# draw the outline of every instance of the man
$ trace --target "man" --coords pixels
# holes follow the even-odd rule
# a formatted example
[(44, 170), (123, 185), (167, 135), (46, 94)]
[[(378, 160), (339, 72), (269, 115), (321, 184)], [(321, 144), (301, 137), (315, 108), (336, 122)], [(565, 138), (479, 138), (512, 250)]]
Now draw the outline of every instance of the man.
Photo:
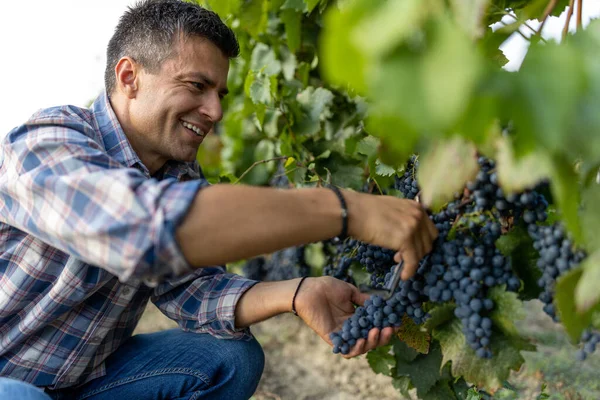
[[(344, 230), (357, 239), (398, 250), (395, 260), (405, 259), (404, 279), (414, 273), (419, 259), (430, 250), (437, 233), (423, 209), (414, 201), (342, 191), (338, 193), (326, 188), (287, 190), (227, 185), (207, 185), (195, 160), (200, 143), (222, 117), (221, 100), (225, 95), (229, 60), (240, 52), (234, 35), (215, 14), (194, 4), (173, 0), (143, 1), (124, 14), (107, 49), (106, 92), (89, 109), (67, 106), (42, 110), (5, 137), (0, 160), (0, 375), (38, 386), (54, 399), (156, 399), (160, 398), (247, 399), (255, 390), (263, 370), (263, 351), (249, 332), (248, 326), (293, 309), (324, 341), (367, 297), (350, 284), (328, 277), (260, 283), (227, 273), (219, 265), (300, 244), (332, 238)], [(130, 337), (149, 298), (169, 317), (177, 321), (182, 329)], [(389, 342), (393, 331), (372, 329), (367, 340), (361, 338), (346, 357), (352, 357)], [(347, 217), (340, 211), (347, 206)]]

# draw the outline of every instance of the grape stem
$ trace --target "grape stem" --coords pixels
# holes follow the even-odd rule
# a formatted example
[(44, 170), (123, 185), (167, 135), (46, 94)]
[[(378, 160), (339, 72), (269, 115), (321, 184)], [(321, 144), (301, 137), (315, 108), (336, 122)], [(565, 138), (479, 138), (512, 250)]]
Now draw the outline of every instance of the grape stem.
[(549, 16), (552, 12), (556, 6), (558, 0), (550, 0), (544, 11), (541, 24), (538, 30), (538, 34), (541, 38), (542, 36), (542, 31)]
[(570, 0), (569, 5), (569, 9), (567, 13), (565, 24), (563, 28), (562, 35), (562, 42), (566, 39), (568, 32), (571, 18), (573, 14), (575, 0)]

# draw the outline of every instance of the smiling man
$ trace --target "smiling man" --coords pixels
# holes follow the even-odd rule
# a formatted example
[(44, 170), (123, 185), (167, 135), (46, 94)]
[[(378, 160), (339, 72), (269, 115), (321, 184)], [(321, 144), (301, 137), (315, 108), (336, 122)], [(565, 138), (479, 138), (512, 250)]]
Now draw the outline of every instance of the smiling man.
[[(208, 185), (195, 159), (199, 146), (222, 116), (221, 99), (226, 95), (229, 60), (239, 54), (238, 44), (231, 30), (213, 13), (194, 4), (173, 0), (144, 1), (125, 12), (108, 47), (105, 90), (89, 109), (67, 106), (42, 110), (7, 135), (0, 148), (0, 376), (0, 394), (21, 399), (53, 398), (58, 399), (247, 399), (254, 393), (264, 366), (263, 350), (249, 332), (250, 325), (285, 312), (295, 311), (325, 342), (367, 297), (350, 284), (328, 277), (260, 283), (229, 273), (219, 265), (296, 245), (348, 235), (367, 242), (398, 250), (395, 261), (405, 260), (404, 279), (413, 274), (420, 258), (429, 251), (437, 233), (423, 209), (414, 201), (321, 188), (284, 191), (240, 185)], [(131, 336), (150, 298), (166, 316), (178, 322), (181, 329)], [(389, 342), (393, 331), (388, 328), (371, 330), (367, 340), (361, 338), (344, 357), (352, 357)]]

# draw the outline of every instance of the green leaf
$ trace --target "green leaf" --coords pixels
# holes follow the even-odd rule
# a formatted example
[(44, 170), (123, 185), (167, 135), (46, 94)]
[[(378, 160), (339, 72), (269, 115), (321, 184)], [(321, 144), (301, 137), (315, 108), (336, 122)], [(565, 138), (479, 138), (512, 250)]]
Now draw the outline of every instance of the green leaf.
[(235, 14), (238, 12), (241, 5), (241, 0), (207, 0), (209, 8), (219, 15), (222, 19), (230, 14)]
[(417, 390), (419, 397), (421, 397), (429, 391), (434, 386), (441, 376), (440, 372), (442, 359), (442, 352), (439, 345), (433, 345), (428, 355), (420, 355), (410, 363), (398, 363), (396, 367), (396, 376), (410, 376), (412, 383)]
[(536, 263), (539, 256), (538, 252), (533, 247), (533, 242), (525, 229), (521, 226), (517, 226), (510, 232), (501, 236), (495, 243), (496, 246), (505, 257), (510, 257), (513, 271), (524, 283), (524, 287), (520, 295), (522, 299), (528, 300), (537, 298), (542, 290), (537, 283), (542, 274)]
[(395, 363), (395, 359), (390, 351), (392, 346), (383, 346), (370, 351), (367, 354), (367, 360), (372, 370), (377, 374), (382, 374), (387, 376), (391, 376), (391, 369)]
[(562, 157), (555, 156), (553, 160), (554, 165), (551, 188), (553, 197), (557, 204), (562, 216), (562, 220), (573, 237), (574, 241), (579, 244), (584, 243), (579, 217), (580, 191), (578, 177), (572, 164)]
[(357, 166), (347, 165), (337, 165), (331, 172), (331, 183), (337, 186), (348, 188), (351, 188), (355, 190), (361, 190), (364, 180), (363, 176), (364, 172), (363, 168)]
[(409, 390), (411, 389), (411, 382), (410, 377), (403, 376), (397, 377), (399, 376), (394, 376), (392, 380), (392, 384), (395, 389), (403, 396), (406, 398), (410, 398)]
[(304, 0), (305, 3), (307, 7), (307, 10), (309, 13), (318, 5), (321, 0)]
[(420, 326), (415, 324), (412, 319), (405, 314), (402, 318), (402, 324), (397, 333), (397, 337), (408, 346), (420, 353), (427, 354), (430, 348), (431, 336), (427, 331)]
[(428, 311), (430, 318), (426, 321), (424, 325), (426, 329), (431, 330), (449, 321), (454, 318), (454, 311), (456, 307), (455, 304), (449, 303), (445, 303), (437, 306), (433, 309)]
[(297, 95), (297, 99), (303, 113), (299, 118), (294, 128), (295, 133), (306, 135), (314, 135), (321, 130), (321, 121), (330, 116), (330, 108), (333, 98), (332, 92), (323, 88), (318, 88), (308, 87)]
[(280, 61), (276, 58), (275, 54), (272, 48), (263, 43), (258, 43), (254, 48), (252, 52), (250, 67), (253, 71), (258, 71), (262, 72), (268, 76), (276, 75), (281, 72), (281, 65)]
[(256, 73), (251, 70), (248, 73), (245, 83), (245, 91), (247, 96), (251, 99), (254, 104), (271, 104), (271, 85), (270, 81), (264, 74), (260, 73)]
[(578, 342), (582, 332), (589, 327), (592, 321), (591, 313), (579, 313), (577, 310), (576, 295), (576, 289), (578, 284), (582, 283), (583, 268), (580, 267), (570, 271), (558, 279), (555, 289), (555, 303), (557, 312), (566, 331), (573, 342)]
[(510, 370), (519, 370), (525, 359), (521, 356), (520, 351), (531, 346), (516, 338), (492, 336), (491, 348), (493, 353), (493, 359), (481, 359), (476, 356), (474, 351), (469, 347), (462, 332), (462, 325), (457, 319), (437, 328), (433, 332), (434, 337), (439, 341), (442, 349), (443, 357), (442, 366), (451, 361), (452, 376), (463, 376), (467, 381), (490, 390), (499, 389), (510, 374)]
[(419, 354), (416, 350), (411, 347), (409, 347), (406, 343), (401, 341), (396, 335), (392, 337), (392, 342), (394, 353), (395, 358), (397, 363), (409, 363), (413, 361)]
[[(254, 152), (254, 158), (257, 160), (267, 160), (271, 159), (275, 157), (275, 148), (273, 142), (267, 139), (262, 139), (257, 145)], [(273, 164), (273, 162), (269, 162), (268, 164)]]
[(439, 380), (426, 394), (420, 395), (420, 399), (425, 400), (456, 400), (457, 397), (452, 389), (448, 380)]
[(467, 182), (474, 179), (479, 170), (475, 146), (461, 138), (457, 137), (436, 143), (430, 151), (426, 153), (420, 161), (420, 166), (417, 172), (418, 181), (422, 190), (421, 201), (429, 207), (435, 210), (454, 198), (455, 193), (460, 193)]
[(366, 93), (366, 85), (365, 81), (368, 61), (364, 54), (358, 49), (351, 39), (352, 28), (363, 18), (372, 11), (373, 5), (371, 1), (362, 0), (353, 2), (350, 6), (342, 10), (335, 7), (330, 7), (324, 18), (323, 29), (319, 45), (319, 57), (322, 61), (321, 65), (325, 79), (332, 83), (345, 86), (349, 85), (359, 92)]
[(544, 179), (549, 177), (552, 173), (553, 169), (552, 161), (548, 153), (543, 151), (534, 151), (524, 156), (517, 159), (514, 154), (511, 141), (505, 137), (498, 141), (498, 150), (496, 155), (499, 184), (506, 193), (510, 193), (519, 192), (534, 186)]
[(450, 3), (456, 19), (457, 25), (462, 27), (472, 39), (477, 39), (483, 36), (487, 27), (485, 23), (486, 12), (490, 4), (490, 0), (472, 0), (468, 1), (460, 0), (451, 0)]
[(301, 40), (301, 25), (302, 13), (299, 12), (292, 9), (284, 9), (280, 15), (285, 27), (286, 37), (287, 43), (289, 48), (292, 53), (295, 53), (299, 49)]
[(581, 268), (583, 271), (581, 278), (575, 290), (575, 302), (579, 313), (586, 312), (590, 310), (600, 302), (600, 292), (598, 289), (598, 284), (600, 281), (600, 250), (597, 251), (587, 257), (581, 264)]
[(488, 297), (493, 300), (495, 306), (491, 314), (491, 318), (496, 326), (502, 330), (505, 335), (518, 336), (518, 331), (513, 321), (523, 320), (525, 317), (525, 312), (522, 303), (518, 298), (516, 293), (506, 291), (504, 286), (500, 287), (498, 286), (489, 290)]
[(268, 19), (269, 1), (267, 0), (244, 0), (237, 17), (240, 19), (240, 25), (250, 33), (254, 37), (256, 37), (266, 29)]
[[(429, 15), (433, 12), (439, 10), (439, 2), (418, 0), (392, 0), (379, 3), (379, 7), (373, 7), (372, 12), (353, 27), (351, 31), (351, 40), (362, 53), (368, 58), (379, 58), (387, 54), (394, 48), (418, 32)], [(403, 17), (402, 23), (398, 23), (398, 15)]]
[(592, 183), (582, 191), (582, 207), (579, 213), (583, 234), (585, 241), (586, 248), (589, 252), (600, 250), (600, 235), (598, 235), (598, 229), (600, 226), (600, 184)]
[(369, 157), (375, 157), (377, 154), (380, 141), (376, 138), (372, 136), (367, 136), (358, 143), (356, 151), (361, 154), (363, 154)]
[(307, 6), (303, 0), (286, 0), (282, 7), (283, 10), (287, 9), (297, 11), (301, 13), (306, 12), (307, 10)]
[(392, 176), (396, 174), (396, 170), (394, 167), (384, 164), (381, 160), (377, 159), (376, 162), (376, 174), (380, 176), (388, 177)]

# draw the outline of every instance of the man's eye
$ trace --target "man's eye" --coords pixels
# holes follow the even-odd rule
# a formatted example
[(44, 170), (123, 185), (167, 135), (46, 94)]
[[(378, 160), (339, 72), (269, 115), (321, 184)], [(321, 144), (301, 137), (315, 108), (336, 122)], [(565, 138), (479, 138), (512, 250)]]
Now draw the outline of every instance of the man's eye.
[(197, 89), (201, 91), (204, 91), (205, 87), (206, 86), (202, 83), (198, 82), (192, 82), (192, 85)]

